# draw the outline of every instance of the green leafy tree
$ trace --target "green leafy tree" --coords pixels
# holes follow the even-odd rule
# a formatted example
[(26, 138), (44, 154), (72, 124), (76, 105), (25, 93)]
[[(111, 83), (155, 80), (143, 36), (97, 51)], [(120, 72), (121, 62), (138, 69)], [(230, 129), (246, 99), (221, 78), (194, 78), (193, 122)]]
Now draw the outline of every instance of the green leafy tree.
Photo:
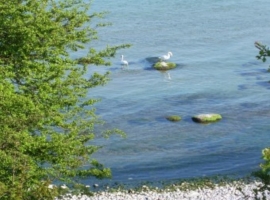
[[(111, 176), (111, 171), (90, 156), (100, 148), (90, 143), (98, 133), (94, 133), (94, 124), (102, 123), (95, 113), (94, 104), (99, 100), (87, 97), (89, 89), (106, 83), (109, 79), (109, 74), (90, 73), (89, 69), (97, 65), (110, 65), (109, 58), (113, 57), (119, 49), (129, 47), (129, 45), (108, 46), (98, 51), (92, 47), (84, 56), (84, 48), (97, 38), (97, 28), (107, 25), (96, 23), (97, 19), (103, 17), (104, 13), (89, 13), (90, 5), (81, 0), (14, 0), (0, 2), (0, 159), (0, 199), (52, 199), (59, 194), (59, 190), (48, 188), (51, 183), (66, 183), (72, 188), (78, 182), (77, 178), (90, 177), (103, 178)], [(106, 133), (121, 132), (116, 129)], [(73, 52), (80, 52), (76, 54), (81, 57), (75, 57)]]
[[(255, 189), (252, 191), (254, 191), (255, 199), (264, 199), (266, 200), (268, 198), (265, 192), (266, 191), (270, 191), (270, 148), (268, 147), (269, 148), (264, 148), (262, 151), (262, 158), (264, 161), (264, 162), (260, 164), (260, 169), (254, 172), (253, 173), (254, 176), (260, 179), (262, 183)], [(255, 42), (255, 46), (258, 50), (259, 48), (259, 53), (256, 57), (256, 58), (265, 62), (267, 61), (267, 57), (270, 57), (270, 51), (268, 46), (266, 45), (264, 45), (259, 42)], [(270, 67), (269, 66), (268, 71), (270, 71)]]
[[(265, 185), (265, 187), (267, 186), (270, 190), (270, 147), (268, 148), (264, 148), (262, 151), (262, 158), (264, 161), (265, 162), (260, 165), (261, 169), (260, 170), (254, 173), (257, 177), (261, 178), (261, 179)], [(256, 57), (256, 58), (265, 62), (267, 61), (267, 57), (270, 57), (270, 52), (269, 47), (260, 43), (261, 42), (255, 42), (255, 46), (258, 50), (259, 48), (259, 53)], [(269, 69), (268, 70), (269, 72)]]

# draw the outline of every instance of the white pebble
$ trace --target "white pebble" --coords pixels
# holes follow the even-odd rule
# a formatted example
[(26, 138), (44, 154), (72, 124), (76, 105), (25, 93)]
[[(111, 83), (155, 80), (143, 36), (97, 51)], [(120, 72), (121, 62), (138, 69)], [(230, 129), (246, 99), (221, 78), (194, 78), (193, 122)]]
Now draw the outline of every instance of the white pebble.
[[(99, 192), (94, 195), (89, 197), (85, 195), (71, 196), (69, 197), (68, 195), (64, 196), (63, 200), (136, 200), (174, 200), (178, 199), (185, 200), (190, 200), (194, 199), (199, 200), (240, 200), (244, 199), (251, 200), (255, 199), (254, 195), (253, 190), (261, 184), (258, 182), (251, 183), (246, 185), (242, 183), (236, 182), (238, 183), (228, 184), (224, 186), (217, 186), (213, 189), (207, 188), (200, 188), (195, 190), (187, 191), (182, 191), (178, 189), (172, 192), (167, 191), (159, 192), (149, 190), (140, 192), (129, 193), (125, 191), (121, 192), (116, 192), (112, 193), (108, 192)], [(265, 195), (267, 199), (270, 199), (270, 192), (266, 190), (263, 194), (259, 194), (258, 198), (262, 198), (263, 195)], [(239, 187), (241, 187), (244, 194), (243, 194), (238, 190)], [(246, 198), (244, 195), (248, 195)], [(147, 186), (143, 188), (148, 188)]]

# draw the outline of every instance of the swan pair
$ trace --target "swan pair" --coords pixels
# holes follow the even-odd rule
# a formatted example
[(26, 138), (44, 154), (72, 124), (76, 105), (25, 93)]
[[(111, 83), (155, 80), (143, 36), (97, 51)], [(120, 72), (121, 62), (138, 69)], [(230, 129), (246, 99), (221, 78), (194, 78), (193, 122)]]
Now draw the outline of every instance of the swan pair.
[[(172, 52), (169, 51), (167, 54), (168, 55), (164, 55), (158, 58), (161, 60), (164, 61), (171, 59), (169, 58), (173, 56)], [(125, 66), (128, 66), (128, 61), (126, 60), (124, 60), (124, 55), (122, 55), (121, 58), (121, 64)]]

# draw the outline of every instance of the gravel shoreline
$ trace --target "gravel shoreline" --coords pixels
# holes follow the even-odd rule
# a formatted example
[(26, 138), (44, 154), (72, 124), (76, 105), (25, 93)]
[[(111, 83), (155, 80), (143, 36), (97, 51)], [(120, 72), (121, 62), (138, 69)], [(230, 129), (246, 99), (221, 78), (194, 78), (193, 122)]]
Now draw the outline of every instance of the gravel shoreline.
[[(254, 189), (258, 189), (259, 185), (260, 187), (262, 182), (254, 181), (251, 183), (246, 183), (235, 181), (235, 182), (222, 185), (212, 185), (210, 189), (210, 187), (200, 187), (196, 189), (190, 189), (184, 190), (176, 188), (172, 189), (155, 190), (151, 189), (144, 185), (141, 191), (124, 190), (120, 191), (109, 192), (105, 191), (101, 192), (95, 192), (93, 196), (80, 195), (76, 196), (68, 195), (58, 199), (69, 200), (254, 200), (255, 196)], [(265, 192), (257, 194), (257, 198), (261, 200), (264, 195), (268, 199), (270, 199), (270, 195), (269, 191), (263, 191)]]

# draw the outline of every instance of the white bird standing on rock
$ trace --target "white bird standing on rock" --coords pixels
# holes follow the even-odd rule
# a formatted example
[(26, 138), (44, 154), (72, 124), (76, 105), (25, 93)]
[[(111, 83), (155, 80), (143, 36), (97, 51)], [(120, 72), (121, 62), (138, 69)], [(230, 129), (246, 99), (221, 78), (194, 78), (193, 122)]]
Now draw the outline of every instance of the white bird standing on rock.
[(121, 64), (127, 66), (128, 66), (128, 61), (124, 60), (124, 55), (122, 55), (121, 58)]
[(168, 54), (166, 55), (164, 55), (158, 58), (164, 61), (169, 60), (171, 56), (173, 56), (172, 52), (168, 52)]

